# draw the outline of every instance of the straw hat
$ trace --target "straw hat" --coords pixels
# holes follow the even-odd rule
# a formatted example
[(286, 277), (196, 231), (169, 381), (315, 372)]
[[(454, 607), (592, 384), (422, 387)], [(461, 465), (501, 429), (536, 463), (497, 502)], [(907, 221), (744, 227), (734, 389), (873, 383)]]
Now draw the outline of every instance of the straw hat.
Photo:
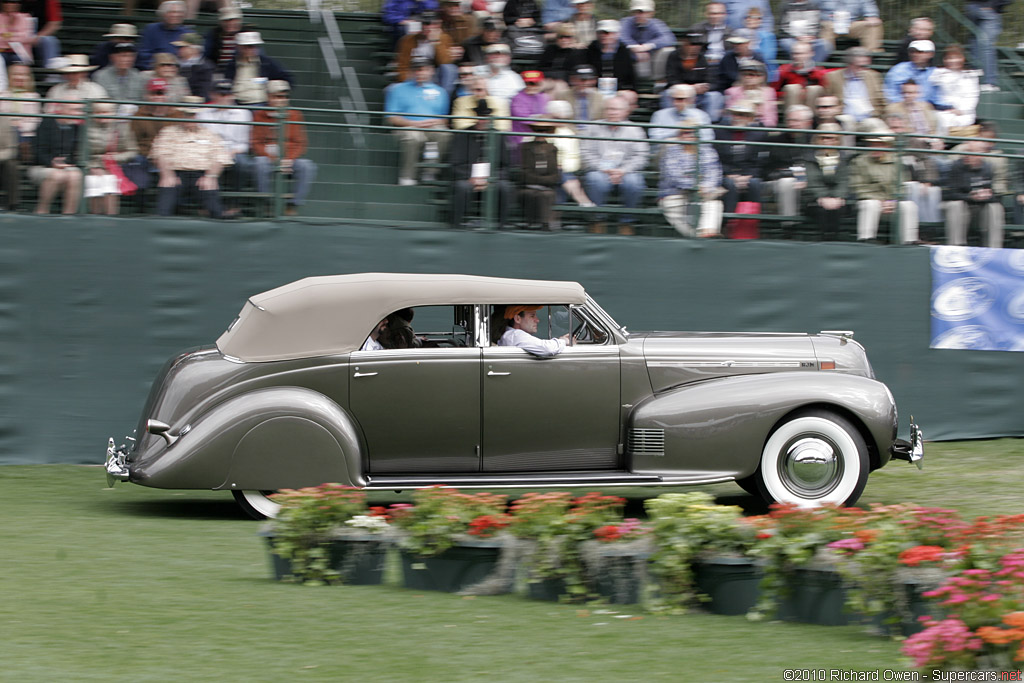
[(99, 67), (89, 65), (89, 57), (84, 54), (72, 54), (65, 57), (66, 63), (56, 70), (62, 73), (70, 73), (85, 72), (94, 70)]

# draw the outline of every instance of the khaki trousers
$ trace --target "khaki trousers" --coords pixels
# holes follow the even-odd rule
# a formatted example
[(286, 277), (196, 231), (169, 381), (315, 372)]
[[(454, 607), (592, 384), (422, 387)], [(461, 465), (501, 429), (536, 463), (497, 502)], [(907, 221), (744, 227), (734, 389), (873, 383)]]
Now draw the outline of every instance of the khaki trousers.
[[(860, 46), (872, 52), (880, 52), (882, 43), (884, 24), (871, 25), (866, 21), (852, 21), (847, 35), (860, 41)], [(819, 37), (834, 46), (835, 38), (832, 22), (823, 20)]]

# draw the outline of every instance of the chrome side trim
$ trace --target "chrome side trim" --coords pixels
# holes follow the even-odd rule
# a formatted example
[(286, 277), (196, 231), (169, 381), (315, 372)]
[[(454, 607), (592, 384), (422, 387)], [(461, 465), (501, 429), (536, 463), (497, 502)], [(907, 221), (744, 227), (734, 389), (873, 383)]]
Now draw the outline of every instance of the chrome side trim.
[(429, 488), (433, 486), (451, 486), (463, 489), (484, 488), (553, 488), (557, 487), (576, 488), (591, 487), (597, 485), (613, 487), (622, 486), (661, 486), (702, 485), (722, 483), (735, 481), (735, 477), (723, 476), (710, 478), (641, 480), (624, 479), (604, 480), (599, 482), (591, 481), (567, 482), (552, 482), (538, 483), (527, 480), (506, 483), (484, 482), (479, 483), (461, 482), (444, 483), (410, 482), (397, 481), (375, 483), (371, 481), (362, 489), (369, 490), (385, 490)]
[(806, 363), (817, 363), (811, 360), (761, 361), (686, 361), (663, 359), (648, 359), (648, 366), (653, 367), (719, 368), (723, 367), (736, 368), (795, 368), (806, 367)]

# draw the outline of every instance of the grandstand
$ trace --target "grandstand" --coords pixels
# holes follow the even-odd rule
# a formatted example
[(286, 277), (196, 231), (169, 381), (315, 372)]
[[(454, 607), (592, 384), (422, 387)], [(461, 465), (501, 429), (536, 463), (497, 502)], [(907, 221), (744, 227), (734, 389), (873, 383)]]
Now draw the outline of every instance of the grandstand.
[[(291, 105), (304, 109), (310, 141), (309, 157), (319, 165), (319, 174), (308, 204), (302, 209), (302, 217), (421, 227), (445, 226), (449, 193), (444, 182), (408, 187), (396, 187), (397, 145), (394, 136), (382, 126), (383, 90), (390, 82), (388, 40), (375, 14), (262, 10), (246, 8), (246, 20), (263, 32), (267, 53), (283, 62), (297, 77)], [(60, 35), (64, 53), (90, 53), (113, 22), (128, 21), (140, 26), (155, 19), (148, 10), (133, 17), (122, 16), (120, 3), (64, 0), (65, 23)], [(1024, 139), (1024, 60), (1014, 49), (1000, 49), (1001, 92), (983, 94), (977, 116), (997, 121), (1005, 138)], [(966, 40), (971, 26), (954, 7), (942, 2), (937, 6), (936, 37), (938, 44)], [(654, 203), (656, 182), (649, 178), (641, 235), (673, 235)], [(887, 40), (885, 53), (875, 59), (874, 67), (883, 70), (892, 64), (897, 40)], [(633, 120), (647, 122), (656, 104), (655, 98), (643, 98)], [(772, 206), (765, 207), (762, 234), (768, 237), (780, 235), (770, 226), (782, 223), (772, 218)], [(204, 14), (195, 24), (204, 34), (215, 22), (215, 15)], [(889, 36), (900, 36), (904, 27), (892, 21), (886, 25)], [(1024, 227), (1007, 225), (1008, 244)], [(578, 209), (568, 212), (569, 216), (580, 215)], [(1003, 144), (1003, 152), (1016, 151)], [(841, 46), (833, 59), (841, 58)]]

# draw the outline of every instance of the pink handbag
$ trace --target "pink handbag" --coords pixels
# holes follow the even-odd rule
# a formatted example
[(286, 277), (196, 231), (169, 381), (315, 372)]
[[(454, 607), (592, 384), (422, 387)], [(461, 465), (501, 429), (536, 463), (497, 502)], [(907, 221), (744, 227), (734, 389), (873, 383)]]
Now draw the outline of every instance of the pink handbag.
[[(755, 218), (732, 218), (729, 223), (729, 227), (727, 235), (729, 239), (755, 239), (759, 238), (759, 220)], [(734, 213), (756, 215), (760, 214), (761, 206), (759, 202), (738, 202)]]

